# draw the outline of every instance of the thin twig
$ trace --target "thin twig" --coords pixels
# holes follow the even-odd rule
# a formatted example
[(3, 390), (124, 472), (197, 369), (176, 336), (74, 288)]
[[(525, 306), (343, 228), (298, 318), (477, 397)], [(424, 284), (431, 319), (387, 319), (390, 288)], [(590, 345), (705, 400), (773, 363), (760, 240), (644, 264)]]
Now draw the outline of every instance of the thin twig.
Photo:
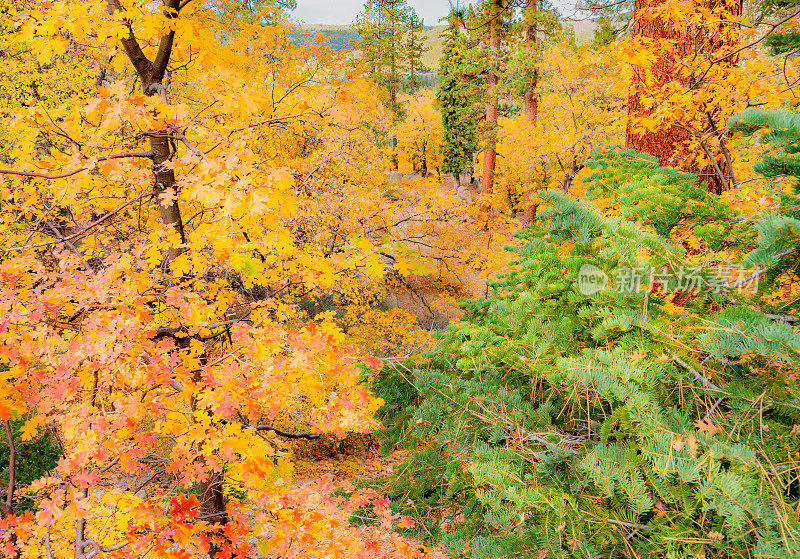
[(764, 41), (767, 37), (771, 35), (783, 24), (789, 21), (800, 14), (800, 8), (795, 8), (790, 14), (783, 19), (773, 24), (768, 24), (773, 27), (761, 37), (715, 60), (710, 61), (712, 65), (723, 61), (737, 54), (742, 51), (754, 46)]
[[(235, 133), (269, 124), (276, 123), (301, 117), (310, 114), (311, 110), (293, 115), (289, 115), (282, 117), (276, 117), (257, 122), (253, 124), (230, 130), (227, 135), (226, 139), (228, 139)], [(220, 140), (215, 144), (204, 152), (206, 155), (221, 145), (224, 140)]]
[(690, 365), (678, 357), (677, 354), (673, 354), (673, 360), (679, 365), (688, 371), (699, 381), (706, 387), (716, 391), (725, 392), (718, 387), (700, 373)]
[(45, 548), (46, 554), (48, 559), (55, 559), (52, 553), (51, 544), (51, 538), (50, 534), (52, 529), (48, 526), (45, 537)]
[(0, 508), (0, 517), (4, 518), (11, 515), (13, 510), (13, 503), (15, 487), (16, 448), (13, 438), (10, 422), (8, 419), (3, 422), (9, 449), (9, 479), (6, 492), (6, 501), (4, 506)]
[(262, 432), (266, 431), (273, 432), (278, 435), (285, 438), (294, 439), (302, 439), (313, 440), (318, 439), (322, 436), (321, 434), (303, 433), (292, 433), (286, 432), (271, 426), (258, 426), (255, 428), (257, 432)]
[(116, 215), (127, 207), (149, 196), (153, 196), (154, 192), (145, 192), (133, 199), (126, 202), (97, 220), (88, 225), (80, 231), (72, 235), (53, 241), (40, 243), (29, 245), (22, 245), (6, 248), (0, 248), (0, 252), (10, 252), (23, 251), (38, 248), (47, 247), (61, 243), (65, 243), (82, 238), (88, 234), (93, 229)]
[(634, 529), (640, 531), (646, 531), (650, 529), (650, 527), (646, 525), (629, 522), (622, 521), (610, 518), (601, 519), (585, 518), (584, 521), (592, 523), (607, 523), (628, 528)]
[(800, 321), (800, 317), (793, 316), (789, 315), (765, 314), (766, 317), (772, 320), (776, 320), (786, 322), (791, 324), (796, 323)]
[(716, 401), (705, 415), (702, 421), (705, 424), (711, 416), (728, 397), (721, 397)]
[(125, 542), (112, 546), (101, 546), (99, 543), (92, 539), (83, 540), (83, 547), (92, 547), (91, 551), (84, 553), (81, 559), (91, 559), (101, 553), (111, 553), (119, 550), (129, 545), (129, 542)]
[[(40, 178), (50, 180), (54, 180), (71, 177), (81, 172), (94, 168), (93, 164), (79, 168), (75, 170), (55, 175), (51, 175), (35, 172), (20, 171), (9, 169), (0, 169), (0, 174), (18, 176), (32, 178)], [(127, 158), (152, 158), (155, 154), (151, 151), (149, 152), (137, 152), (122, 153), (99, 157), (95, 158), (95, 163), (109, 160)]]

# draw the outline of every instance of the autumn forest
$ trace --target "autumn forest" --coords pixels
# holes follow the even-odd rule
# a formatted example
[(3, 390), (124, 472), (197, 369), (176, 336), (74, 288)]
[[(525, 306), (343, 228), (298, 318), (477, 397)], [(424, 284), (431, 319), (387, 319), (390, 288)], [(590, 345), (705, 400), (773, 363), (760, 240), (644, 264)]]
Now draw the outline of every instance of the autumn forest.
[(337, 42), (298, 21), (295, 0), (0, 0), (0, 559), (276, 559), (281, 558), (798, 559), (800, 552), (800, 0), (582, 0), (570, 10), (545, 0), (484, 0), (452, 4), (442, 22), (425, 21), (405, 0), (368, 0)]

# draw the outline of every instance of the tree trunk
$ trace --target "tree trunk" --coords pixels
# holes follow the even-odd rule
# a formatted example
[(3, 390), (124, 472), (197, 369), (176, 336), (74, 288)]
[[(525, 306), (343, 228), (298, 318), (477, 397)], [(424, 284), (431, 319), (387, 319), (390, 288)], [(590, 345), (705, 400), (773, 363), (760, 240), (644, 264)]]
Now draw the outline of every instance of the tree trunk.
[(488, 14), (489, 20), (489, 59), (487, 78), (486, 135), (482, 179), (482, 194), (486, 196), (486, 202), (484, 202), (484, 210), (488, 212), (490, 205), (489, 197), (493, 192), (496, 163), (496, 151), (499, 97), (498, 87), (499, 83), (498, 67), (500, 52), (500, 30), (502, 6), (493, 1)]
[[(208, 481), (200, 483), (201, 501), (198, 519), (204, 521), (221, 526), (216, 532), (221, 540), (225, 538), (222, 528), (228, 522), (228, 518), (223, 490), (223, 473), (210, 474)], [(218, 543), (211, 543), (208, 555), (212, 558), (216, 557), (222, 550)]]
[(397, 31), (396, 24), (396, 15), (392, 15), (391, 37), (390, 50), (390, 94), (393, 111), (397, 104), (397, 84), (398, 80), (397, 61), (397, 56), (396, 35)]
[[(524, 210), (522, 218), (522, 226), (529, 226), (535, 222), (539, 204), (534, 201), (536, 186), (534, 182), (533, 163), (532, 161), (527, 180), (528, 185), (524, 195)], [(524, 113), (530, 125), (535, 127), (538, 119), (538, 96), (536, 92), (538, 77), (538, 69), (534, 74), (533, 79), (525, 93), (525, 104)], [(528, 20), (526, 31), (526, 37), (527, 49), (529, 53), (535, 50), (537, 40), (535, 23), (534, 19), (538, 9), (538, 0), (527, 0), (526, 13)]]
[(151, 151), (154, 155), (152, 157), (152, 170), (154, 178), (154, 187), (159, 205), (162, 223), (168, 227), (175, 230), (180, 240), (180, 246), (170, 246), (166, 258), (167, 263), (171, 262), (181, 254), (185, 252), (186, 238), (180, 208), (177, 201), (177, 189), (174, 171), (165, 167), (172, 155), (169, 139), (163, 136), (152, 136), (150, 140)]
[[(4, 434), (8, 447), (9, 454), (8, 465), (9, 478), (5, 490), (5, 500), (0, 502), (0, 520), (4, 520), (15, 514), (14, 507), (14, 502), (16, 485), (15, 476), (17, 463), (16, 460), (16, 447), (12, 431), (11, 425), (9, 420), (2, 421), (4, 430)], [(17, 548), (18, 537), (15, 531), (7, 538), (12, 550), (7, 556), (7, 559), (16, 559), (20, 556), (20, 552)]]
[[(538, 97), (536, 90), (538, 79), (538, 70), (537, 68), (527, 90), (525, 96), (525, 107), (524, 111), (529, 123), (536, 126), (538, 117)], [(526, 11), (526, 15), (528, 19), (528, 24), (526, 30), (526, 44), (529, 54), (534, 51), (537, 43), (535, 17), (538, 11), (538, 0), (527, 0)]]
[[(687, 152), (686, 146), (692, 138), (692, 133), (686, 128), (677, 123), (654, 131), (641, 134), (633, 132), (631, 122), (634, 118), (648, 115), (648, 110), (643, 106), (642, 99), (653, 85), (646, 85), (647, 72), (635, 68), (628, 109), (629, 121), (626, 136), (626, 147), (635, 151), (648, 153), (656, 157), (660, 165), (676, 167), (685, 172), (696, 174), (700, 183), (707, 182), (709, 191), (719, 194), (730, 186), (732, 172), (724, 153), (724, 138), (719, 135), (720, 147), (703, 145), (703, 151), (710, 162), (702, 167), (695, 162), (698, 154)], [(688, 32), (677, 28), (672, 22), (646, 16), (649, 9), (663, 4), (666, 0), (635, 0), (633, 35), (658, 40), (664, 39), (676, 41), (678, 48), (676, 52), (661, 53), (653, 69), (653, 73), (660, 82), (654, 87), (663, 86), (676, 79), (677, 67), (681, 60), (688, 57), (705, 58), (702, 49), (709, 50), (722, 46), (715, 38), (714, 29), (693, 29)], [(742, 0), (736, 0), (728, 9), (733, 15), (742, 15)], [(725, 7), (725, 0), (706, 0), (706, 7), (713, 9)], [(731, 65), (737, 63), (733, 57), (721, 63)], [(682, 84), (685, 86), (697, 86), (698, 84)]]
[[(167, 265), (185, 251), (186, 239), (180, 210), (177, 200), (177, 190), (174, 172), (164, 166), (173, 156), (168, 130), (163, 130), (150, 135), (151, 160), (154, 183), (153, 187), (163, 224), (177, 233), (180, 243), (168, 249), (165, 259)], [(164, 81), (172, 52), (175, 32), (171, 31), (161, 38), (155, 58), (151, 61), (147, 58), (134, 34), (132, 27), (128, 23), (128, 35), (121, 39), (121, 43), (141, 82), (143, 93), (148, 96), (159, 95), (167, 103), (167, 93)], [(166, 0), (164, 3), (167, 17), (178, 17), (180, 6), (180, 0)], [(110, 15), (123, 10), (119, 0), (107, 0), (107, 10)]]
[[(178, 202), (178, 191), (174, 171), (167, 166), (174, 153), (172, 131), (166, 128), (150, 134), (151, 163), (154, 180), (153, 188), (163, 224), (177, 233), (179, 243), (171, 246), (167, 251), (165, 259), (167, 265), (187, 250), (185, 233), (180, 208)], [(175, 32), (171, 31), (161, 38), (155, 58), (151, 61), (143, 52), (131, 26), (128, 23), (128, 35), (120, 40), (122, 45), (141, 82), (143, 93), (148, 96), (160, 95), (167, 104), (167, 92), (165, 84), (165, 77), (172, 52)], [(227, 522), (227, 516), (222, 488), (222, 474), (211, 475), (207, 482), (201, 484), (201, 514), (212, 522), (223, 524)], [(169, 17), (178, 17), (180, 6), (180, 0), (165, 0), (164, 4)], [(110, 15), (123, 10), (119, 0), (107, 0), (107, 9)], [(212, 547), (212, 558), (218, 552)]]

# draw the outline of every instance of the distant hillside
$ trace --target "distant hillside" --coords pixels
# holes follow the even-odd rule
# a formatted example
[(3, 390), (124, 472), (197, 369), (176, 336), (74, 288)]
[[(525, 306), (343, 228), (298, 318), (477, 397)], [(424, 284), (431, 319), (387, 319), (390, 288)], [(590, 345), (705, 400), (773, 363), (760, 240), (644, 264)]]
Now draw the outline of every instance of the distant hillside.
[(425, 54), (423, 58), (424, 63), (433, 73), (438, 73), (439, 63), (443, 53), (443, 42), (440, 36), (442, 32), (446, 29), (446, 26), (434, 26), (432, 27), (426, 27), (423, 35), (426, 46), (430, 49)]
[(359, 39), (359, 35), (351, 31), (350, 26), (344, 25), (307, 25), (305, 28), (306, 30), (318, 33), (324, 36), (332, 48), (337, 51), (348, 50), (352, 50), (351, 45)]
[(598, 27), (596, 22), (589, 20), (580, 20), (578, 21), (572, 21), (566, 23), (573, 28), (575, 36), (576, 44), (580, 46), (587, 45), (593, 41), (595, 29)]
[[(327, 25), (315, 24), (313, 25), (307, 25), (305, 29), (322, 34), (333, 48), (338, 51), (345, 50), (352, 50), (352, 45), (360, 39), (359, 35), (352, 31), (351, 27), (347, 25)], [(424, 40), (429, 49), (424, 58), (424, 64), (434, 71), (438, 69), (439, 60), (442, 54), (442, 42), (439, 35), (446, 28), (442, 26), (428, 27), (427, 25), (423, 33)]]
[[(315, 24), (306, 26), (305, 29), (319, 33), (324, 36), (333, 48), (338, 51), (353, 49), (352, 45), (356, 43), (360, 38), (358, 34), (352, 31), (351, 27), (347, 25), (327, 25)], [(447, 26), (441, 25), (437, 26), (426, 26), (423, 34), (425, 43), (429, 48), (424, 57), (424, 64), (434, 73), (438, 72), (439, 63), (443, 50), (442, 40), (440, 36)], [(568, 22), (566, 23), (573, 28), (577, 45), (584, 45), (592, 42), (594, 31), (597, 26), (595, 22), (588, 20)]]

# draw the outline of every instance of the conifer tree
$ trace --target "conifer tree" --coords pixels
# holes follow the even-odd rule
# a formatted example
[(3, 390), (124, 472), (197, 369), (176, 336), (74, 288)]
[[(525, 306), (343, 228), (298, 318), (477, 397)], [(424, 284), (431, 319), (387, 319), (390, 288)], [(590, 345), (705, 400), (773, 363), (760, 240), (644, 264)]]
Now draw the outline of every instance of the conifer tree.
[(477, 111), (479, 95), (476, 85), (476, 69), (471, 63), (467, 53), (469, 47), (464, 26), (464, 13), (453, 9), (448, 20), (449, 24), (443, 35), (443, 55), (440, 65), (440, 83), (437, 91), (436, 98), (441, 111), (444, 133), (440, 149), (443, 158), (442, 171), (458, 177), (471, 168), (473, 161), (473, 154), (479, 150), (479, 139), (480, 116)]
[[(526, 26), (525, 33), (526, 49), (532, 56), (536, 50), (537, 40), (536, 17), (539, 10), (539, 0), (527, 0), (525, 14)], [(529, 121), (532, 125), (536, 125), (538, 116), (538, 98), (536, 90), (539, 76), (535, 69), (525, 92), (525, 99), (524, 112)]]
[[(553, 43), (561, 33), (561, 27), (556, 10), (547, 0), (526, 0), (522, 23), (524, 31), (524, 38), (521, 51), (512, 62), (519, 81), (521, 78), (522, 94), (524, 96), (523, 113), (531, 126), (536, 127), (538, 123), (539, 101), (539, 83), (541, 78), (539, 64), (543, 50), (548, 42)], [(524, 194), (524, 207), (522, 222), (524, 226), (530, 225), (536, 218), (538, 203), (535, 198), (536, 185), (534, 179), (533, 165), (531, 165)]]
[[(587, 193), (590, 198), (606, 198), (622, 209), (622, 216), (603, 217), (593, 205), (552, 190), (541, 195), (549, 205), (534, 225), (519, 234), (523, 244), (509, 249), (519, 258), (511, 272), (488, 284), (492, 292), (485, 300), (464, 302), (465, 316), (448, 329), (420, 367), (404, 363), (392, 385), (404, 395), (403, 425), (393, 433), (411, 433), (408, 444), (427, 443), (397, 472), (392, 495), (397, 509), (415, 516), (425, 531), (474, 558), (540, 557), (575, 558), (677, 558), (690, 557), (787, 559), (800, 556), (800, 529), (794, 473), (798, 439), (790, 436), (800, 418), (800, 391), (794, 378), (800, 365), (800, 333), (786, 322), (752, 308), (718, 266), (701, 269), (690, 287), (684, 281), (689, 265), (685, 248), (668, 240), (672, 230), (689, 222), (709, 242), (730, 243), (749, 237), (747, 220), (735, 220), (730, 241), (717, 236), (715, 224), (735, 212), (697, 185), (696, 176), (659, 166), (654, 157), (626, 150), (593, 155)], [(788, 464), (784, 472), (773, 465)]]
[(483, 17), (486, 30), (485, 44), (488, 55), (486, 71), (486, 123), (484, 133), (484, 156), (482, 174), (482, 192), (489, 195), (493, 192), (494, 178), (496, 167), (497, 151), (496, 153), (499, 108), (499, 101), (501, 45), (503, 37), (503, 22), (508, 6), (507, 0), (487, 0), (483, 8)]
[(404, 80), (404, 73), (415, 74), (423, 70), (421, 60), (425, 47), (421, 37), (423, 22), (404, 0), (366, 0), (362, 14), (358, 16), (354, 29), (361, 37), (356, 43), (359, 53), (359, 60), (367, 69), (374, 79), (389, 90), (390, 105), (394, 110), (398, 110), (398, 94)]
[(408, 14), (407, 21), (407, 32), (402, 51), (404, 62), (404, 69), (408, 77), (408, 89), (411, 94), (415, 92), (419, 84), (418, 79), (418, 74), (429, 71), (423, 61), (423, 56), (430, 48), (424, 42), (422, 34), (424, 30), (424, 23), (412, 9)]

